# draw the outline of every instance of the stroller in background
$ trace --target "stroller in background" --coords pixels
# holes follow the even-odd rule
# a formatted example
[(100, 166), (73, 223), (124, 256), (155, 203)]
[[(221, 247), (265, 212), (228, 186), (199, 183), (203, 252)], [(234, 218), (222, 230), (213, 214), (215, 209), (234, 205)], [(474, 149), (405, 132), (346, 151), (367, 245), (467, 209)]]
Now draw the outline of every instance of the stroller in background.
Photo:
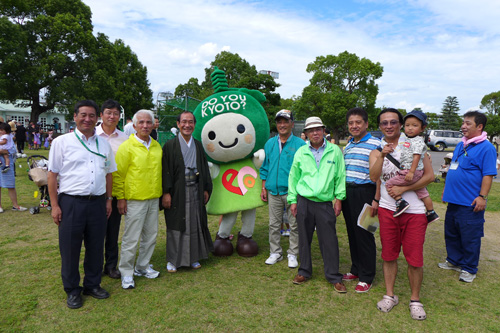
[(33, 155), (28, 158), (27, 161), (29, 169), (28, 172), (29, 179), (35, 183), (38, 187), (40, 191), (35, 191), (35, 197), (40, 196), (40, 202), (39, 206), (31, 207), (29, 210), (31, 214), (35, 214), (39, 213), (39, 207), (46, 208), (49, 210), (51, 209), (49, 196), (48, 189), (48, 160), (45, 156), (39, 155)]

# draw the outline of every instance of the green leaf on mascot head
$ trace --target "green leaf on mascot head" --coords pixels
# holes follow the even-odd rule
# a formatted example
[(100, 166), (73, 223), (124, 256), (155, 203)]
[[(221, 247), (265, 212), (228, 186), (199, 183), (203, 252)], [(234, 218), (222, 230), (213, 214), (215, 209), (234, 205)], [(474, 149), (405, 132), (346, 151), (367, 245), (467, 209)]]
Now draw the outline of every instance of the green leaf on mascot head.
[(215, 67), (212, 77), (213, 86), (217, 86), (216, 93), (208, 97), (200, 103), (194, 112), (196, 119), (196, 124), (193, 137), (202, 142), (209, 161), (217, 164), (228, 163), (252, 157), (254, 152), (263, 148), (269, 137), (270, 128), (266, 112), (260, 103), (264, 102), (266, 98), (260, 91), (243, 88), (228, 88), (225, 82), (224, 72)]

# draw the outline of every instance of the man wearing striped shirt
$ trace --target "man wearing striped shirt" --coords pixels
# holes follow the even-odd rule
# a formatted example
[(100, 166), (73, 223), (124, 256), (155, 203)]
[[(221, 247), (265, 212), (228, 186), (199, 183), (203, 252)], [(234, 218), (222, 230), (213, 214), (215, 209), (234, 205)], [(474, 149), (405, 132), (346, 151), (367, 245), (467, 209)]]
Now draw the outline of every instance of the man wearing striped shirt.
[(372, 150), (377, 149), (381, 144), (381, 140), (368, 133), (368, 114), (363, 108), (354, 108), (347, 111), (346, 118), (351, 137), (344, 149), (344, 157), (346, 169), (346, 199), (342, 203), (342, 209), (347, 228), (352, 265), (349, 273), (343, 275), (343, 281), (350, 281), (360, 278), (355, 291), (361, 294), (370, 290), (376, 271), (376, 248), (374, 234), (357, 226), (357, 220), (365, 203), (372, 206), (372, 216), (377, 213), (380, 186), (370, 180), (369, 169), (369, 156)]

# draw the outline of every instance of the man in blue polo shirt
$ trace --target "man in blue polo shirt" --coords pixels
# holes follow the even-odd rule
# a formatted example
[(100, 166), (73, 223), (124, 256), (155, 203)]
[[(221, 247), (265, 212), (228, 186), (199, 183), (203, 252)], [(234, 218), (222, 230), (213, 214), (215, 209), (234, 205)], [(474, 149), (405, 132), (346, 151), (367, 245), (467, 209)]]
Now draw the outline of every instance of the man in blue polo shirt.
[(465, 114), (461, 129), (464, 135), (462, 142), (458, 144), (453, 154), (443, 193), (443, 202), (447, 202), (448, 206), (445, 218), (445, 239), (447, 254), (446, 261), (438, 264), (439, 268), (453, 270), (460, 272), (459, 280), (470, 283), (475, 279), (480, 255), (481, 239), (484, 235), (484, 214), (487, 203), (487, 196), (491, 188), (493, 178), (497, 173), (495, 166), (496, 154), (495, 148), (487, 139), (487, 133), (483, 131), (486, 125), (487, 119), (485, 115), (478, 111), (470, 111)]
[(264, 262), (270, 266), (283, 259), (280, 243), (280, 231), (284, 209), (286, 208), (290, 229), (288, 256), (288, 266), (295, 269), (298, 265), (297, 257), (298, 255), (298, 230), (296, 220), (290, 210), (290, 206), (287, 202), (288, 186), (288, 177), (295, 153), (305, 142), (291, 133), (294, 125), (292, 112), (288, 110), (281, 110), (276, 115), (275, 119), (278, 132), (278, 136), (269, 139), (264, 148), (265, 154), (265, 159), (260, 170), (260, 176), (262, 180), (262, 185), (261, 200), (269, 202), (269, 229), (270, 257)]
[(359, 293), (364, 293), (370, 290), (376, 271), (376, 248), (374, 234), (357, 226), (357, 221), (365, 203), (373, 206), (372, 215), (376, 214), (380, 192), (379, 185), (370, 180), (369, 169), (369, 156), (372, 150), (377, 149), (381, 144), (381, 140), (368, 133), (368, 114), (363, 108), (354, 108), (347, 111), (346, 118), (349, 132), (352, 137), (348, 142), (344, 150), (344, 157), (346, 169), (346, 199), (342, 203), (342, 209), (347, 228), (352, 265), (349, 273), (343, 275), (343, 281), (350, 281), (360, 278), (355, 290)]

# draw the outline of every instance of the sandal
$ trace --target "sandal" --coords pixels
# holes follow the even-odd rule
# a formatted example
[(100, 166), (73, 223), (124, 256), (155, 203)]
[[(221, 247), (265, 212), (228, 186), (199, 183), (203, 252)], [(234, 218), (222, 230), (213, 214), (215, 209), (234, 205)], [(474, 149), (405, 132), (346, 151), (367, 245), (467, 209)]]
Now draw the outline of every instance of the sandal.
[(377, 303), (377, 307), (380, 311), (388, 313), (386, 312), (388, 312), (395, 306), (399, 303), (398, 298), (395, 294), (393, 297), (386, 295), (384, 295), (382, 300)]
[(424, 309), (423, 304), (419, 302), (410, 302), (409, 306), (410, 312), (412, 319), (417, 320), (425, 320), (426, 318), (426, 313)]

